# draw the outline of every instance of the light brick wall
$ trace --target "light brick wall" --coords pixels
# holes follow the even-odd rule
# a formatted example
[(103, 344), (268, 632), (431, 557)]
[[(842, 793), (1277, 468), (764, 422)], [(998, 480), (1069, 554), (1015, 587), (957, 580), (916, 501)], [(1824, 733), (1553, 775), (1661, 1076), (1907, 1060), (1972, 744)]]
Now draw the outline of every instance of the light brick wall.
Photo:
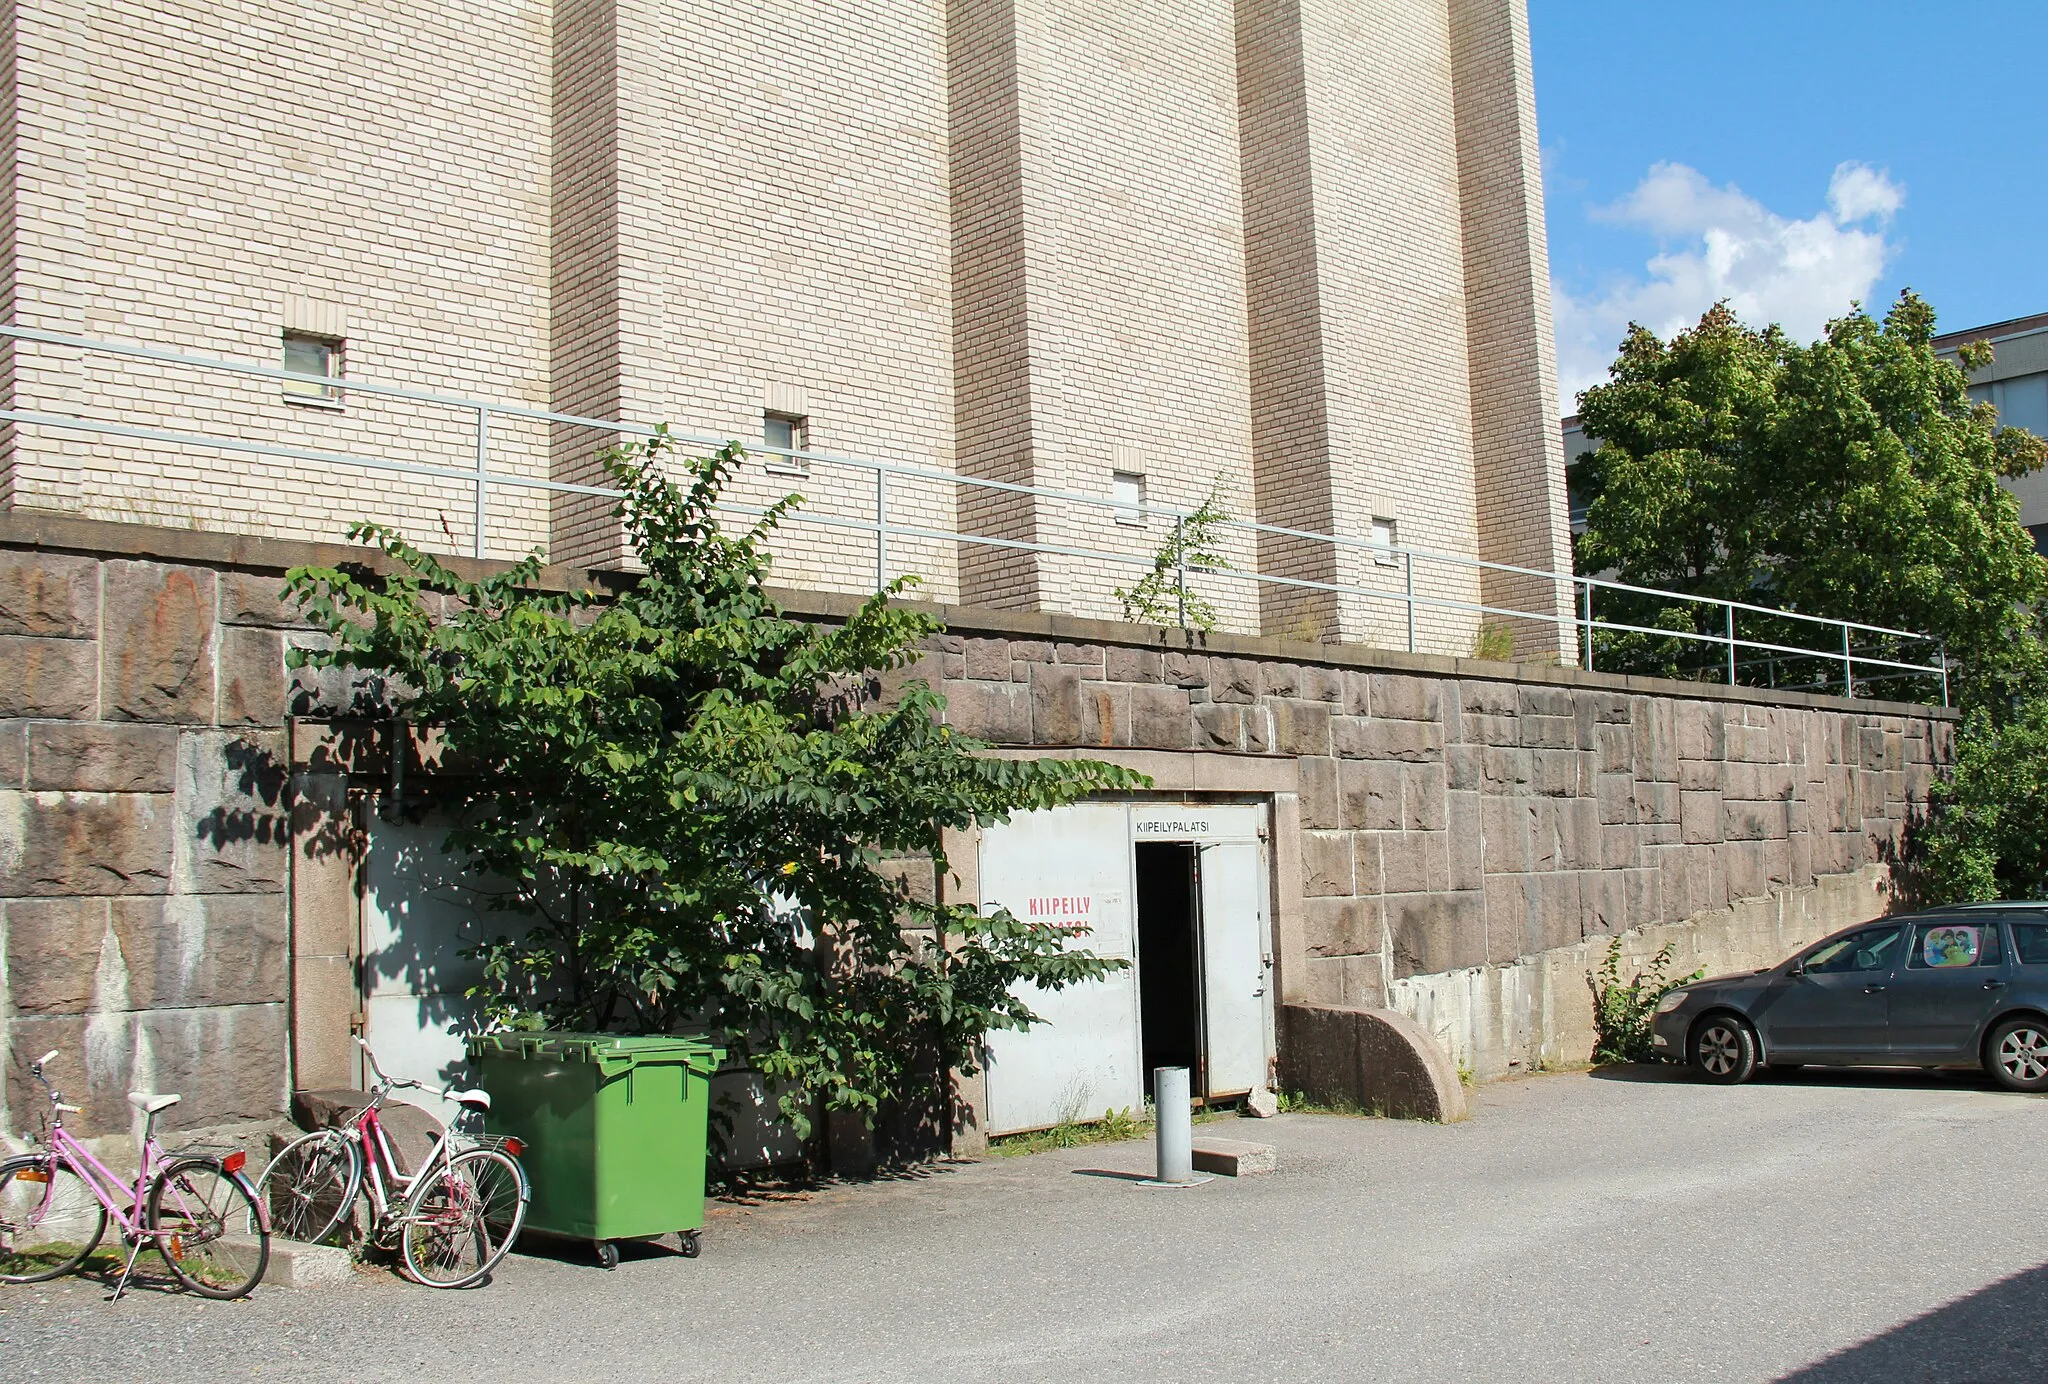
[[(1546, 572), (1571, 572), (1572, 564), (1561, 433), (1546, 421), (1559, 415), (1532, 68), (1526, 13), (1521, 0), (1453, 0), (1451, 14), (1469, 323), (1469, 350), (1477, 486), (1478, 556), (1492, 562)], [(1481, 588), (1488, 606), (1572, 615), (1569, 584), (1488, 571)], [(1565, 625), (1515, 622), (1517, 655), (1577, 658), (1574, 633)]]
[[(406, 386), (544, 405), (548, 397), (548, 5), (530, 0), (493, 0), (461, 9), (382, 3), (17, 0), (11, 74), (14, 321), (26, 327), (137, 341), (275, 366), (289, 317), (310, 315), (346, 330), (349, 370)], [(36, 433), (21, 435), (5, 459), (15, 503), (188, 526), (332, 539), (358, 517), (389, 518), (436, 546), (469, 546), (471, 501), (467, 485), (286, 461)], [(15, 405), (341, 452), (364, 450), (469, 465), (473, 415), (379, 403), (357, 394), (339, 414), (285, 403), (278, 386), (42, 347), (20, 347), (12, 380)], [(545, 502), (528, 492), (497, 496), (492, 550), (512, 554), (545, 539)], [(499, 471), (545, 475), (545, 437), (534, 427), (500, 427), (493, 460)]]

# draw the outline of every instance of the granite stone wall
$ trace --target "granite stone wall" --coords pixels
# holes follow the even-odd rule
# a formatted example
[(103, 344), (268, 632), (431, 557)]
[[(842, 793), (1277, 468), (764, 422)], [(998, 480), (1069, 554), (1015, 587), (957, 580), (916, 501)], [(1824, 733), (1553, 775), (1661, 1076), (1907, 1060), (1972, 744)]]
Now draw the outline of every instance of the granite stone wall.
[(282, 1110), (286, 1094), (287, 872), (284, 736), (288, 686), (276, 578), (201, 566), (0, 549), (0, 939), (6, 963), (0, 1146), (48, 1113), (25, 1066), (50, 1048), (61, 1053), (51, 1071), (69, 1101), (85, 1107), (73, 1126), (92, 1134), (127, 1130), (132, 1113), (123, 1096), (131, 1089), (176, 1090), (185, 1097), (173, 1128), (262, 1120)]
[[(1007, 751), (1122, 754), (1131, 762), (1206, 766), (1184, 780), (1262, 793), (1275, 801), (1277, 956), (1285, 1003), (1405, 1009), (1493, 1070), (1553, 1049), (1577, 1011), (1529, 998), (1574, 989), (1591, 939), (1632, 931), (1726, 963), (1883, 910), (1883, 858), (1946, 756), (1953, 717), (1941, 710), (1217, 635), (1203, 648), (1165, 647), (1181, 633), (1049, 614), (941, 609), (951, 628), (896, 677), (926, 677), (945, 692), (950, 723)], [(288, 644), (316, 639), (278, 605), (285, 567), (362, 553), (15, 512), (0, 524), (0, 1006), (6, 1049), (2, 1138), (17, 1136), (40, 1114), (24, 1064), (50, 1047), (88, 1133), (125, 1132), (129, 1088), (180, 1090), (179, 1129), (261, 1120), (281, 1113), (294, 1076), (346, 1081), (359, 842), (348, 837), (349, 756), (318, 722), (342, 709), (348, 692), (286, 671)], [(852, 606), (846, 598), (784, 593), (796, 613), (831, 621)]]

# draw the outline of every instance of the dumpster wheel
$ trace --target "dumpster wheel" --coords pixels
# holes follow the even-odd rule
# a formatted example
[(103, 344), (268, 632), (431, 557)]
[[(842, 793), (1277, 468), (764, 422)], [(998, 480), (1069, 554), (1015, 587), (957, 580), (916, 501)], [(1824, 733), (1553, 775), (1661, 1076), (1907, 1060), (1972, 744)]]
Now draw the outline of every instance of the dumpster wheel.
[(616, 1244), (610, 1241), (592, 1241), (600, 1266), (608, 1271), (616, 1269), (621, 1260), (620, 1252)]
[(699, 1257), (701, 1250), (699, 1231), (695, 1230), (676, 1231), (679, 1252), (684, 1257), (693, 1259)]

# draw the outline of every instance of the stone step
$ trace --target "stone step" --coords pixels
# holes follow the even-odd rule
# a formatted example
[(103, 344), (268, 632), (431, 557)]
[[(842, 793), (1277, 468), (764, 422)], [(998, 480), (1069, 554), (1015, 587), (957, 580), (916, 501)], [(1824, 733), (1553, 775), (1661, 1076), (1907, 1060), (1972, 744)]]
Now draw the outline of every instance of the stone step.
[[(308, 1244), (273, 1236), (270, 1242), (269, 1260), (259, 1288), (297, 1288), (336, 1286), (353, 1282), (355, 1275), (354, 1261), (348, 1250), (332, 1246)], [(253, 1264), (257, 1242), (252, 1238), (232, 1237), (220, 1240), (218, 1249), (246, 1264)]]
[(1193, 1166), (1196, 1171), (1230, 1177), (1249, 1176), (1274, 1172), (1277, 1167), (1277, 1153), (1273, 1145), (1227, 1139), (1198, 1137), (1193, 1144)]

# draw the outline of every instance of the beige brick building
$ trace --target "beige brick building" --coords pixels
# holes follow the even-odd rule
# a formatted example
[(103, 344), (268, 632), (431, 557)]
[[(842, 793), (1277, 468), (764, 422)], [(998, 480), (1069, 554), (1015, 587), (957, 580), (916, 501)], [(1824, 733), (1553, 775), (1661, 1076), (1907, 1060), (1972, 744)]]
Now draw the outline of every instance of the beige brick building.
[[(887, 492), (889, 574), (918, 573), (940, 600), (1114, 617), (1116, 588), (1169, 536), (1171, 517), (1103, 504), (1115, 496), (1188, 511), (1212, 494), (1236, 519), (1549, 571), (1569, 571), (1528, 36), (1522, 0), (935, 0), (898, 4), (490, 0), (481, 8), (387, 3), (19, 0), (5, 36), (4, 296), (15, 326), (274, 367), (285, 363), (418, 390), (901, 464)], [(279, 537), (334, 538), (356, 518), (390, 519), (429, 546), (606, 566), (623, 552), (603, 498), (495, 483), (478, 533), (476, 410), (352, 391), (318, 398), (276, 380), (20, 341), (0, 355), (10, 408), (304, 450), (296, 458), (18, 425), (3, 440), (5, 504)], [(1405, 585), (1424, 598), (1414, 640), (1423, 652), (1470, 653), (1486, 607), (1568, 612), (1559, 586), (1446, 561), (1396, 562), (1371, 552), (1238, 527), (1221, 539), (1234, 573), (1196, 578), (1230, 631), (1406, 646)], [(733, 496), (753, 506), (798, 489), (807, 503), (781, 545), (784, 580), (830, 591), (870, 588), (876, 574), (874, 473), (825, 463), (768, 467), (754, 461)], [(576, 484), (596, 481), (593, 430), (495, 413), (486, 436), (491, 473)], [(1570, 632), (1524, 622), (1518, 652), (1571, 658)], [(330, 454), (447, 467), (447, 476), (389, 473), (317, 459)], [(953, 475), (1061, 492), (1079, 499), (955, 485)], [(957, 542), (961, 533), (1099, 556)]]

